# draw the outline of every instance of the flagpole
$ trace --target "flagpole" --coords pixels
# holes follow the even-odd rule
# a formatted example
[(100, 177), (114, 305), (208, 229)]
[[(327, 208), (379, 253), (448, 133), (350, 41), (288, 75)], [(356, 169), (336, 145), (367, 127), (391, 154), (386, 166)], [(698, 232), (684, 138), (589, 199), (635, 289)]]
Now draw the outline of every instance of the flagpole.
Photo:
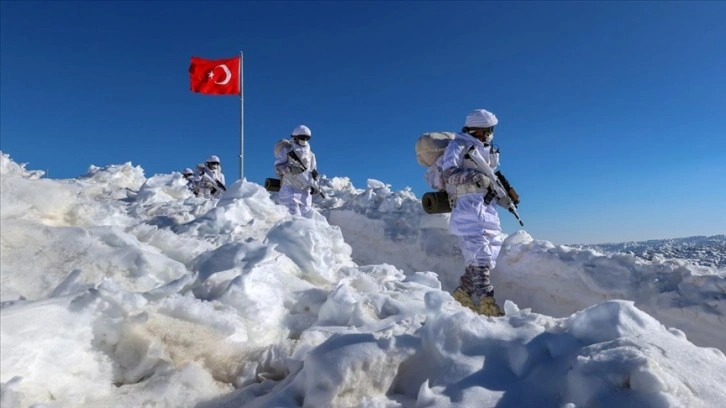
[(242, 50), (239, 53), (239, 178), (240, 180), (244, 179), (245, 173), (245, 121), (245, 110), (244, 87), (243, 89), (244, 82), (242, 79), (242, 75), (245, 71), (241, 68), (244, 61), (242, 57)]

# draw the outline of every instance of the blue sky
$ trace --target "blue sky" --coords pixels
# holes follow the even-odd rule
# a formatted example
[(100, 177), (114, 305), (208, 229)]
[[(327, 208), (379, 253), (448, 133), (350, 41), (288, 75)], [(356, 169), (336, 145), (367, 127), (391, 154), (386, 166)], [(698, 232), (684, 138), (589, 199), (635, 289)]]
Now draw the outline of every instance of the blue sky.
[[(190, 92), (188, 68), (191, 55), (214, 59), (244, 54), (245, 177), (260, 184), (273, 175), (272, 145), (299, 124), (310, 126), (321, 174), (348, 177), (361, 189), (369, 177), (389, 183), (395, 191), (410, 186), (419, 198), (427, 189), (413, 146), (423, 131), (460, 129), (469, 110), (487, 108), (501, 119), (494, 139), (502, 151), (502, 169), (523, 198), (519, 210), (530, 235), (558, 243), (596, 243), (726, 233), (726, 140), (726, 2), (191, 2), (2, 2), (0, 12), (0, 148), (15, 160), (49, 172), (50, 178), (73, 178), (84, 174), (91, 164), (99, 166), (129, 162), (143, 167), (147, 176), (183, 170), (213, 154), (219, 155), (229, 184), (239, 177), (239, 96), (204, 96)], [(501, 212), (504, 230), (510, 233), (519, 228), (511, 215)]]

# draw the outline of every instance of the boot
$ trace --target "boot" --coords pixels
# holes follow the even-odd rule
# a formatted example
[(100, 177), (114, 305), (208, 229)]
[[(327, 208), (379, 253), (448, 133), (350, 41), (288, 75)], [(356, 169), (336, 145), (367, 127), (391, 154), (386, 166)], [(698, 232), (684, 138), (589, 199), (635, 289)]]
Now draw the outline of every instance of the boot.
[(468, 307), (476, 313), (478, 313), (477, 307), (472, 300), (470, 295), (465, 292), (461, 287), (457, 287), (457, 288), (452, 295), (454, 298), (456, 300), (465, 307)]
[(481, 315), (497, 317), (500, 316), (504, 316), (504, 313), (501, 309), (497, 304), (493, 296), (488, 296), (481, 298), (476, 310), (475, 311)]

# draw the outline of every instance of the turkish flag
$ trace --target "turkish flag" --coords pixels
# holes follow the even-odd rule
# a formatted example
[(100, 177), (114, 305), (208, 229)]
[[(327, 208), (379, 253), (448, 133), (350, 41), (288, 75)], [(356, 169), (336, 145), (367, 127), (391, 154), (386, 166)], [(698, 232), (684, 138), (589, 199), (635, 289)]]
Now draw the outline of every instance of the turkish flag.
[(209, 60), (197, 57), (192, 57), (189, 69), (191, 86), (191, 90), (198, 93), (216, 95), (229, 95), (240, 94), (240, 69), (241, 57), (217, 60)]

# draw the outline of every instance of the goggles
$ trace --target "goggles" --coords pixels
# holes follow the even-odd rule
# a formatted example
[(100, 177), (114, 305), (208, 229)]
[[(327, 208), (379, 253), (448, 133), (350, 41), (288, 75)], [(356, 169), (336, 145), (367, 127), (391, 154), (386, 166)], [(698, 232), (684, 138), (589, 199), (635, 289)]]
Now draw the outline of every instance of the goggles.
[(470, 128), (469, 132), (468, 133), (473, 135), (482, 136), (486, 136), (490, 135), (494, 133), (494, 126), (490, 126), (492, 127), (482, 128)]
[(293, 139), (299, 140), (308, 141), (311, 139), (311, 136), (305, 135), (293, 135)]
[(210, 169), (220, 168), (220, 163), (216, 162), (208, 162), (207, 165)]

